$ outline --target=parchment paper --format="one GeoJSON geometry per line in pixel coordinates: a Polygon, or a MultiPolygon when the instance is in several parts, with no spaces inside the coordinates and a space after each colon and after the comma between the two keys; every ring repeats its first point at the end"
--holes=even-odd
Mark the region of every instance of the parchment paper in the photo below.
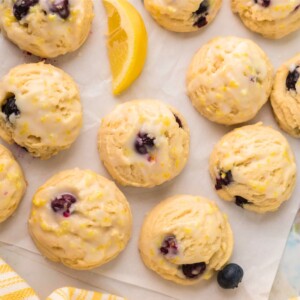
{"type": "MultiPolygon", "coordinates": [[[[232,128],[211,123],[199,115],[193,108],[185,93],[185,75],[187,67],[193,55],[200,46],[217,35],[233,35],[250,38],[259,44],[268,54],[276,67],[299,51],[300,34],[297,33],[278,41],[266,40],[247,30],[236,16],[230,12],[230,0],[225,0],[221,11],[214,22],[204,31],[193,34],[175,34],[162,29],[155,23],[144,9],[140,0],[131,1],[141,13],[145,21],[149,37],[149,51],[146,65],[142,75],[127,92],[118,98],[113,97],[111,91],[111,79],[105,44],[106,16],[101,2],[97,0],[94,5],[96,15],[91,35],[85,45],[77,52],[48,62],[60,67],[72,75],[80,87],[84,112],[84,127],[76,143],[68,150],[47,161],[42,161],[32,158],[22,150],[15,146],[9,147],[19,160],[26,174],[28,185],[27,193],[15,215],[0,226],[0,240],[36,252],[38,252],[28,236],[26,224],[34,191],[51,176],[61,170],[77,167],[91,169],[103,175],[108,176],[98,157],[96,142],[97,131],[101,117],[110,112],[117,103],[138,98],[156,98],[171,104],[178,108],[187,119],[191,130],[191,151],[189,161],[183,173],[173,181],[153,189],[131,188],[121,188],[126,195],[131,205],[134,218],[134,231],[129,245],[119,257],[110,263],[93,271],[118,280],[154,290],[178,299],[254,299],[267,299],[285,245],[289,230],[299,205],[300,189],[297,187],[292,198],[275,213],[260,215],[245,211],[234,205],[220,200],[215,192],[208,173],[208,158],[214,144],[227,132],[232,128]],[[167,197],[179,193],[186,193],[204,196],[216,201],[220,208],[228,214],[235,238],[235,245],[232,260],[242,266],[245,273],[243,282],[237,290],[225,291],[219,288],[215,279],[190,287],[177,286],[164,280],[144,267],[138,254],[137,245],[138,236],[144,216],[155,204],[167,197]]],[[[0,35],[0,76],[6,74],[10,68],[19,64],[39,60],[23,53],[0,35]]],[[[251,123],[261,121],[278,129],[268,103],[251,123]]],[[[299,158],[298,141],[292,138],[287,137],[293,148],[297,158],[299,158]]],[[[86,274],[78,272],[71,271],[75,274],[86,274]]]]}

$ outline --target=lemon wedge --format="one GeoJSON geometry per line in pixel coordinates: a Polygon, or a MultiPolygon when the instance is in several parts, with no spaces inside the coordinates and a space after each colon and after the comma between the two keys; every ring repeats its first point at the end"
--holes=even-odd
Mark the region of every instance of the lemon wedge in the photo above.
{"type": "Polygon", "coordinates": [[[116,95],[121,93],[131,85],[140,74],[145,63],[147,51],[147,32],[143,21],[139,13],[130,3],[125,0],[103,0],[108,18],[108,36],[107,45],[109,58],[113,80],[113,93],[116,95]]]}

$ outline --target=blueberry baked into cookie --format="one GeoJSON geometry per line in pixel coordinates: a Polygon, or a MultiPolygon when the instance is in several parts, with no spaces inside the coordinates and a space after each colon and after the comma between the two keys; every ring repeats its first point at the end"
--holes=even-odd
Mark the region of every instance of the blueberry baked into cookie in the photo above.
{"type": "Polygon", "coordinates": [[[230,36],[215,38],[200,48],[193,58],[188,69],[186,83],[187,89],[187,93],[194,107],[205,117],[214,122],[227,125],[231,125],[245,122],[255,117],[256,114],[267,101],[270,95],[273,77],[273,67],[270,61],[262,49],[250,40],[230,36]]]}
{"type": "Polygon", "coordinates": [[[90,31],[93,18],[93,0],[0,0],[0,27],[3,33],[14,43],[21,49],[43,58],[51,58],[77,50],[84,42],[88,36],[90,31]]]}
{"type": "Polygon", "coordinates": [[[24,148],[33,156],[43,159],[47,159],[56,154],[60,151],[69,148],[79,134],[82,124],[82,111],[79,92],[77,86],[71,77],[61,70],[51,65],[40,63],[27,64],[20,65],[10,70],[8,74],[1,79],[0,84],[0,137],[8,143],[15,143],[24,148]]]}
{"type": "Polygon", "coordinates": [[[236,205],[251,211],[262,213],[274,211],[278,209],[282,203],[288,200],[291,196],[296,184],[296,166],[294,156],[290,147],[287,141],[281,133],[271,128],[258,123],[258,124],[246,126],[236,129],[227,134],[216,144],[211,155],[209,164],[210,174],[215,186],[215,189],[220,197],[225,200],[235,202],[236,205]]]}
{"type": "Polygon", "coordinates": [[[279,39],[299,29],[300,27],[300,0],[232,0],[232,10],[239,15],[242,21],[249,29],[262,35],[265,37],[273,39],[279,39]]]}
{"type": "Polygon", "coordinates": [[[29,220],[29,231],[34,242],[43,255],[53,261],[60,262],[71,268],[78,269],[91,269],[106,263],[116,257],[125,247],[131,235],[132,219],[129,205],[125,197],[113,182],[89,170],[72,169],[64,171],[55,175],[39,188],[33,197],[31,213],[29,220]]]}
{"type": "MultiPolygon", "coordinates": [[[[146,266],[164,278],[183,285],[193,285],[204,279],[210,279],[215,272],[220,270],[226,265],[232,254],[234,241],[232,231],[227,218],[219,209],[215,203],[203,197],[187,195],[177,195],[160,202],[146,217],[141,230],[139,242],[139,248],[142,259],[146,266]]],[[[238,285],[237,281],[232,285],[238,285]]]]}
{"type": "Polygon", "coordinates": [[[276,119],[279,124],[281,128],[291,135],[297,138],[300,138],[300,54],[299,54],[283,64],[278,70],[276,74],[272,92],[271,95],[271,102],[276,119]]]}
{"type": "Polygon", "coordinates": [[[213,21],[217,14],[222,4],[222,0],[176,0],[172,1],[166,0],[144,0],[145,7],[156,21],[159,24],[163,27],[171,31],[180,32],[191,32],[196,31],[204,27],[213,21]]]}
{"type": "Polygon", "coordinates": [[[98,146],[100,157],[105,166],[113,178],[121,184],[125,185],[141,187],[152,187],[163,183],[175,177],[181,172],[187,162],[189,151],[189,129],[186,122],[181,114],[172,107],[156,100],[134,100],[117,106],[112,112],[103,118],[99,131],[98,138],[98,146]]]}
{"type": "Polygon", "coordinates": [[[0,144],[0,223],[6,220],[10,216],[12,215],[17,208],[25,192],[26,188],[26,182],[22,170],[20,166],[10,151],[6,148],[0,144]]]}

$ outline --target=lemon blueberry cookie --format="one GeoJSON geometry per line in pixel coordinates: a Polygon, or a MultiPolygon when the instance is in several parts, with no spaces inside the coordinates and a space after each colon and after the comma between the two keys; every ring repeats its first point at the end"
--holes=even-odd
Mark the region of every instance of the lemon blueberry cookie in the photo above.
{"type": "Polygon", "coordinates": [[[11,152],[6,148],[0,144],[0,223],[6,220],[10,216],[12,215],[17,208],[25,192],[26,188],[26,183],[21,167],[15,159],[11,152]]]}
{"type": "Polygon", "coordinates": [[[194,107],[205,117],[214,122],[227,125],[242,123],[252,119],[267,101],[271,92],[273,73],[273,68],[268,58],[262,49],[253,42],[247,39],[243,39],[236,37],[230,36],[228,37],[218,37],[205,44],[195,55],[192,60],[188,69],[186,83],[187,89],[187,93],[194,107]]]}
{"type": "Polygon", "coordinates": [[[288,143],[281,133],[260,123],[246,126],[236,129],[227,134],[216,144],[210,157],[209,169],[211,177],[215,185],[215,188],[219,196],[226,201],[233,201],[237,205],[243,208],[259,213],[263,213],[277,210],[283,202],[288,200],[292,194],[296,181],[296,166],[294,156],[288,143]]]}
{"type": "Polygon", "coordinates": [[[291,135],[295,137],[300,138],[300,53],[288,61],[283,64],[278,70],[276,74],[272,92],[271,95],[271,102],[275,116],[281,128],[291,135]]]}
{"type": "Polygon", "coordinates": [[[164,278],[183,285],[190,285],[195,284],[204,279],[207,280],[217,271],[223,268],[230,258],[233,250],[233,236],[231,228],[226,215],[222,213],[214,202],[202,197],[187,195],[177,195],[164,200],[151,210],[144,221],[140,235],[139,244],[139,248],[142,259],[146,266],[164,278]]]}
{"type": "Polygon", "coordinates": [[[98,138],[98,146],[100,157],[111,176],[121,184],[126,185],[144,187],[153,187],[173,178],[179,174],[186,164],[189,152],[189,129],[186,122],[181,114],[172,107],[156,100],[134,100],[117,106],[110,114],[103,118],[99,131],[98,138]]]}
{"type": "Polygon", "coordinates": [[[168,0],[144,0],[145,7],[156,21],[159,24],[163,27],[171,31],[180,32],[191,32],[196,31],[204,27],[213,21],[217,14],[222,4],[222,0],[176,0],[172,1],[168,0]]]}
{"type": "Polygon", "coordinates": [[[60,172],[52,177],[42,186],[38,189],[33,198],[31,214],[29,220],[29,231],[34,242],[43,255],[53,261],[60,262],[71,268],[78,269],[90,269],[106,263],[116,257],[125,247],[131,235],[132,219],[129,205],[125,197],[113,182],[89,170],[72,169],[60,172]]]}
{"type": "Polygon", "coordinates": [[[238,14],[245,25],[247,27],[251,30],[271,39],[279,39],[299,29],[300,27],[300,0],[232,0],[232,8],[233,12],[238,14]]]}
{"type": "Polygon", "coordinates": [[[47,159],[62,150],[69,148],[79,134],[82,124],[82,111],[79,92],[77,86],[71,77],[61,70],[53,66],[42,63],[20,65],[12,69],[0,82],[0,137],[8,143],[15,143],[24,148],[33,156],[43,159],[47,159]]]}
{"type": "Polygon", "coordinates": [[[3,33],[14,43],[21,49],[44,58],[51,58],[77,50],[85,41],[90,31],[93,18],[93,0],[3,0],[0,3],[0,27],[3,33]]]}

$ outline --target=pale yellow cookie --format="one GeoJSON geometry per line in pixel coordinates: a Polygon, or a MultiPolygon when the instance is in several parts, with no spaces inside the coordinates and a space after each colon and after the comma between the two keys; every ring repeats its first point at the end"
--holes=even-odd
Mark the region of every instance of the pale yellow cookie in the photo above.
{"type": "Polygon", "coordinates": [[[172,107],[156,100],[135,100],[117,106],[112,112],[103,118],[99,131],[98,138],[98,146],[100,157],[111,176],[121,184],[140,187],[152,187],[163,183],[177,176],[182,170],[187,162],[189,151],[189,129],[187,124],[182,115],[172,107]]]}
{"type": "Polygon", "coordinates": [[[300,0],[231,0],[231,3],[233,12],[238,14],[245,26],[251,30],[264,36],[265,37],[273,39],[279,39],[299,29],[300,27],[300,0]]]}
{"type": "Polygon", "coordinates": [[[275,116],[281,128],[291,135],[297,138],[300,138],[300,53],[288,61],[283,64],[278,70],[276,74],[272,92],[271,95],[271,102],[275,116]]]}
{"type": "Polygon", "coordinates": [[[39,188],[33,197],[31,214],[29,220],[29,231],[34,242],[43,255],[53,261],[60,262],[69,267],[76,269],[91,269],[106,263],[116,257],[125,247],[131,235],[132,219],[129,205],[125,197],[113,182],[89,170],[74,169],[61,172],[55,175],[39,188]]]}
{"type": "Polygon", "coordinates": [[[188,69],[186,82],[187,88],[187,93],[194,107],[205,117],[214,122],[227,125],[231,125],[245,122],[255,117],[256,114],[267,101],[271,91],[273,76],[273,68],[271,62],[261,48],[253,42],[249,40],[231,36],[215,38],[200,48],[193,58],[188,69]]]}
{"type": "Polygon", "coordinates": [[[226,201],[233,201],[237,205],[243,208],[259,213],[263,213],[277,210],[283,202],[287,201],[291,196],[296,184],[296,166],[293,153],[287,141],[281,133],[260,123],[246,126],[236,129],[225,135],[215,146],[210,158],[209,168],[211,177],[215,185],[215,188],[219,196],[226,201]]]}
{"type": "Polygon", "coordinates": [[[214,271],[220,270],[226,264],[230,258],[233,250],[233,236],[231,228],[226,215],[222,213],[214,202],[199,196],[183,195],[178,195],[167,199],[158,204],[147,216],[142,227],[139,243],[139,248],[142,259],[146,266],[164,278],[183,285],[193,285],[204,279],[207,280],[214,274],[214,271]]]}
{"type": "Polygon", "coordinates": [[[0,144],[0,223],[4,221],[14,213],[18,206],[25,192],[26,188],[26,182],[22,170],[20,166],[13,156],[11,152],[6,148],[0,144]]]}
{"type": "Polygon", "coordinates": [[[20,65],[12,69],[0,82],[0,137],[9,143],[15,143],[24,148],[33,156],[43,159],[47,159],[62,150],[69,148],[79,134],[82,124],[82,110],[80,100],[80,95],[77,86],[71,77],[60,69],[53,66],[42,63],[27,64],[20,65]]]}
{"type": "Polygon", "coordinates": [[[0,27],[3,33],[14,43],[21,49],[44,58],[51,58],[77,50],[85,41],[89,34],[93,17],[93,0],[41,0],[2,0],[0,3],[0,27]]]}
{"type": "Polygon", "coordinates": [[[222,4],[222,0],[176,0],[172,1],[166,0],[144,0],[145,7],[158,24],[167,29],[171,31],[180,32],[191,32],[196,31],[204,27],[212,22],[216,16],[222,4]]]}

